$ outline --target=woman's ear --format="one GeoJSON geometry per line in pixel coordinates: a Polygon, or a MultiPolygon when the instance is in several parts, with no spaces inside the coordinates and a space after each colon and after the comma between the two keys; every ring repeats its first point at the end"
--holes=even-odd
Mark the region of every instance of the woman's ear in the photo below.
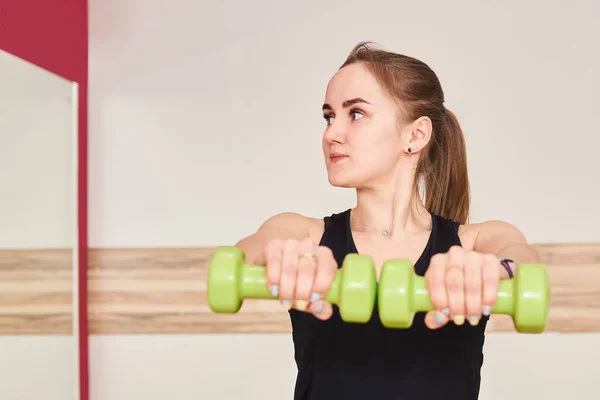
{"type": "Polygon", "coordinates": [[[428,117],[422,117],[414,121],[414,125],[413,134],[415,141],[419,141],[423,148],[430,140],[433,128],[431,119],[428,117]]]}
{"type": "Polygon", "coordinates": [[[431,138],[433,126],[430,117],[420,117],[411,124],[410,129],[410,136],[405,151],[410,154],[413,154],[422,149],[428,144],[431,138]]]}

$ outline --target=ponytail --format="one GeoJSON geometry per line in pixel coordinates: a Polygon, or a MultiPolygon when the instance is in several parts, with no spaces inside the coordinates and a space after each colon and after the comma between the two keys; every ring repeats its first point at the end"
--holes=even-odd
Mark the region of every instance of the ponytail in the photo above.
{"type": "MultiPolygon", "coordinates": [[[[426,157],[421,159],[417,168],[417,177],[422,179],[425,206],[429,212],[465,225],[469,219],[470,201],[470,193],[467,167],[466,146],[462,130],[456,116],[452,111],[445,109],[445,117],[439,131],[435,132],[435,127],[426,157]]],[[[417,185],[419,179],[415,179],[417,185]]]]}

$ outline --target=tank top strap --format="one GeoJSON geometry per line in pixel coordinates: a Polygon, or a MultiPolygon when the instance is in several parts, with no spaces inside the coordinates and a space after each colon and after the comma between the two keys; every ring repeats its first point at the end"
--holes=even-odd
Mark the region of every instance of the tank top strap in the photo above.
{"type": "Polygon", "coordinates": [[[433,255],[437,253],[446,253],[453,245],[462,246],[458,233],[458,230],[460,226],[460,223],[437,215],[434,215],[437,227],[436,237],[433,255]]]}
{"type": "Polygon", "coordinates": [[[329,216],[324,217],[324,232],[320,241],[320,245],[330,248],[340,268],[345,257],[350,250],[349,245],[351,238],[349,231],[349,220],[351,208],[349,209],[340,213],[336,213],[329,216]]]}
{"type": "Polygon", "coordinates": [[[449,248],[455,245],[460,245],[460,240],[458,236],[458,230],[459,224],[435,214],[431,212],[432,222],[432,230],[430,234],[430,237],[421,255],[415,264],[415,271],[417,275],[424,276],[429,266],[431,259],[435,254],[447,252],[449,248]]]}

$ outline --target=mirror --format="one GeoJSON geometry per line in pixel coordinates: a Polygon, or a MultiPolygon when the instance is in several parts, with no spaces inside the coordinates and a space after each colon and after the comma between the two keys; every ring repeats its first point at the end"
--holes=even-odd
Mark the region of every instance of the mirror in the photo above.
{"type": "Polygon", "coordinates": [[[0,392],[2,398],[14,400],[38,399],[53,400],[78,399],[77,273],[78,269],[77,220],[77,83],[69,81],[4,51],[0,51],[0,392]]]}

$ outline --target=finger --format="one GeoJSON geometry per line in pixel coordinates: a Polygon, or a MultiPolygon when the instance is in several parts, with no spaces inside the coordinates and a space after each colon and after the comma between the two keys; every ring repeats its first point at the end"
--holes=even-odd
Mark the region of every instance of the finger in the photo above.
{"type": "Polygon", "coordinates": [[[450,317],[450,310],[448,304],[448,298],[446,288],[445,279],[447,256],[448,255],[440,253],[435,255],[431,258],[430,264],[425,275],[426,284],[430,297],[433,306],[447,317],[450,317]]]}
{"type": "Polygon", "coordinates": [[[482,306],[482,281],[483,255],[474,252],[467,255],[464,270],[465,290],[466,312],[470,324],[474,326],[478,324],[481,316],[482,306]]]}
{"type": "Polygon", "coordinates": [[[273,296],[278,297],[279,295],[279,288],[281,272],[283,249],[283,241],[279,240],[272,240],[265,246],[264,257],[265,255],[266,272],[267,284],[273,296]]]}
{"type": "Polygon", "coordinates": [[[298,265],[298,250],[297,241],[293,240],[288,240],[284,242],[280,283],[280,297],[282,300],[282,304],[288,311],[294,302],[294,298],[296,286],[298,265]]]}
{"type": "Polygon", "coordinates": [[[489,255],[484,258],[482,277],[482,304],[483,302],[482,311],[483,315],[489,316],[497,300],[497,295],[500,277],[500,264],[498,259],[494,255],[489,255]]]}
{"type": "Polygon", "coordinates": [[[311,239],[305,239],[299,243],[299,255],[295,297],[295,308],[301,311],[305,311],[310,297],[315,277],[317,263],[313,251],[313,244],[311,239]]]}
{"type": "Polygon", "coordinates": [[[324,298],[330,289],[338,270],[338,265],[331,250],[328,247],[320,246],[315,250],[315,254],[317,262],[317,267],[315,279],[313,285],[310,301],[311,303],[315,303],[324,298]]]}
{"type": "Polygon", "coordinates": [[[464,288],[464,281],[462,268],[464,267],[464,258],[465,252],[463,248],[459,246],[452,246],[447,253],[448,257],[446,264],[446,268],[445,281],[448,298],[448,302],[451,315],[457,325],[462,325],[464,322],[465,309],[464,288]]]}
{"type": "Polygon", "coordinates": [[[454,321],[457,325],[461,325],[464,323],[465,315],[465,306],[464,283],[463,272],[461,267],[451,267],[447,270],[446,277],[446,286],[448,294],[448,298],[450,313],[454,321]]]}
{"type": "Polygon", "coordinates": [[[315,317],[321,320],[326,320],[332,317],[333,311],[332,305],[330,303],[323,300],[320,300],[315,303],[311,304],[309,308],[315,317]]]}
{"type": "Polygon", "coordinates": [[[449,321],[448,317],[441,312],[436,310],[434,311],[429,311],[425,316],[425,325],[430,329],[438,329],[446,325],[449,321]]]}

